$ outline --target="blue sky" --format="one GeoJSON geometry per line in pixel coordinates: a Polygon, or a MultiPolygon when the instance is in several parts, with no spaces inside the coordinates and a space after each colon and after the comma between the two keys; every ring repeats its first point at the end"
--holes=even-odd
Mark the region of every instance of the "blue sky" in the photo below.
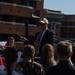
{"type": "Polygon", "coordinates": [[[75,0],[44,0],[44,8],[46,9],[55,10],[62,11],[62,13],[67,14],[75,14],[75,0]]]}

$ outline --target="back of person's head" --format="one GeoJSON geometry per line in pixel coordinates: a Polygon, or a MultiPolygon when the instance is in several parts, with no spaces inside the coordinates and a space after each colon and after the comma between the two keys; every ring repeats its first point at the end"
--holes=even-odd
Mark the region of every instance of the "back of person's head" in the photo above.
{"type": "Polygon", "coordinates": [[[12,72],[11,74],[12,69],[11,68],[14,63],[16,63],[18,55],[17,57],[17,50],[13,47],[6,47],[8,48],[4,49],[4,57],[6,65],[7,75],[12,75],[12,72]]]}
{"type": "Polygon", "coordinates": [[[68,58],[72,56],[72,44],[70,42],[64,41],[62,41],[58,43],[57,48],[57,54],[59,58],[64,58],[62,59],[68,58]]]}
{"type": "Polygon", "coordinates": [[[26,45],[25,46],[23,50],[23,55],[24,59],[23,64],[24,62],[23,66],[24,70],[23,68],[23,74],[26,75],[24,74],[29,75],[43,75],[42,72],[41,68],[42,66],[38,63],[34,61],[33,63],[33,59],[35,54],[35,47],[32,45],[28,44],[26,45]],[[30,60],[30,61],[29,62],[29,60],[30,60]]]}
{"type": "Polygon", "coordinates": [[[50,44],[45,44],[42,49],[42,55],[45,57],[49,57],[50,58],[54,56],[54,47],[50,44]]]}
{"type": "Polygon", "coordinates": [[[24,59],[30,58],[34,58],[35,53],[35,49],[33,45],[25,45],[24,49],[23,50],[23,55],[24,59]]]}
{"type": "Polygon", "coordinates": [[[49,65],[50,62],[54,60],[54,47],[50,44],[45,44],[42,49],[42,53],[41,60],[40,59],[41,64],[45,67],[45,66],[49,65]]]}

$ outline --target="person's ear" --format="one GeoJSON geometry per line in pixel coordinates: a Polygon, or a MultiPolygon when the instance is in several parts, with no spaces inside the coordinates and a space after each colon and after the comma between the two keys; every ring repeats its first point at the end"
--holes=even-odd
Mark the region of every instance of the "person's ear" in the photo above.
{"type": "Polygon", "coordinates": [[[73,53],[74,52],[70,52],[70,57],[72,57],[73,53]]]}

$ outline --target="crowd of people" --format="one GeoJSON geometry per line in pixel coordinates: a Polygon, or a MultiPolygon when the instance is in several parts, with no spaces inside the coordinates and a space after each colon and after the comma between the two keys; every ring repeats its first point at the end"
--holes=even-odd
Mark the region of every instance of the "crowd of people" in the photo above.
{"type": "Polygon", "coordinates": [[[24,42],[25,45],[24,48],[23,48],[19,50],[16,49],[15,39],[12,37],[8,37],[8,39],[6,45],[4,47],[3,54],[1,58],[0,56],[0,75],[51,75],[49,74],[55,75],[53,74],[60,75],[60,74],[65,75],[65,74],[74,75],[75,73],[75,50],[73,48],[71,43],[66,41],[60,41],[57,45],[55,49],[54,46],[54,40],[55,34],[51,31],[48,29],[48,25],[49,23],[47,19],[45,18],[43,18],[43,19],[39,21],[39,27],[41,31],[35,34],[34,38],[31,40],[28,39],[24,37],[20,36],[20,40],[24,42]],[[40,58],[37,62],[35,59],[35,56],[38,56],[36,55],[40,56],[40,58]]]}

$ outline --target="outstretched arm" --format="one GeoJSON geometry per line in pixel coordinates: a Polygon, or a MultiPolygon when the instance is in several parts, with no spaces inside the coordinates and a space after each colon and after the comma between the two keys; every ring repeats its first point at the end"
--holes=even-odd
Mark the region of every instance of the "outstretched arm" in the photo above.
{"type": "Polygon", "coordinates": [[[26,42],[24,41],[28,41],[28,39],[27,38],[22,36],[18,33],[18,35],[21,41],[26,42]]]}

